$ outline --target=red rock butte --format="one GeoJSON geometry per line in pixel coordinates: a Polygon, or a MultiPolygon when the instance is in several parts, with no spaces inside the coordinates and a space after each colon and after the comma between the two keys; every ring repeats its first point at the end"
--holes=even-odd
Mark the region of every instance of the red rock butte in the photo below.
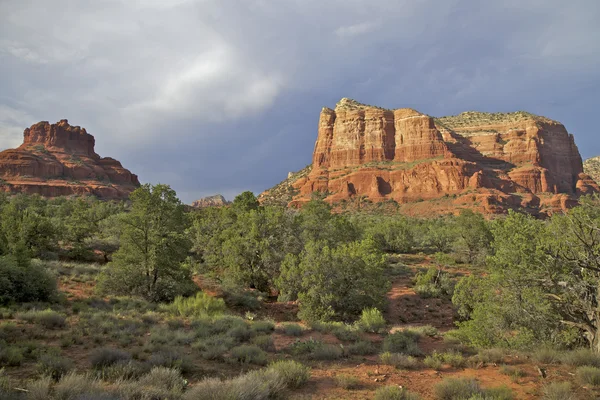
{"type": "MultiPolygon", "coordinates": [[[[561,123],[525,112],[503,113],[466,112],[455,116],[434,118],[409,108],[391,110],[365,105],[344,97],[333,109],[323,108],[320,115],[317,138],[310,171],[287,183],[290,187],[289,205],[299,206],[310,199],[314,192],[324,193],[326,201],[337,204],[362,199],[372,202],[394,201],[401,205],[401,211],[415,215],[440,214],[468,208],[488,214],[504,213],[509,209],[521,209],[537,215],[547,215],[573,206],[581,195],[600,191],[595,181],[583,172],[582,160],[573,137],[561,123]]],[[[268,191],[261,195],[262,200],[270,196],[268,191]]]]}
{"type": "Polygon", "coordinates": [[[92,195],[106,199],[124,199],[140,184],[136,175],[124,168],[119,161],[111,158],[102,158],[94,151],[95,139],[84,128],[69,125],[68,120],[62,120],[55,124],[43,121],[33,125],[25,130],[23,144],[17,148],[0,152],[0,190],[13,193],[39,194],[46,197],[52,197],[74,195],[92,195]]]}

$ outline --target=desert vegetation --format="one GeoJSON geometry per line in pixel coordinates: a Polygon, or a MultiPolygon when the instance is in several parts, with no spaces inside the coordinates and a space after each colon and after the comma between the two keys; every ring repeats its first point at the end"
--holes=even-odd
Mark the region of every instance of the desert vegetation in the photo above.
{"type": "Polygon", "coordinates": [[[584,198],[578,208],[543,221],[514,211],[490,221],[470,210],[430,220],[362,213],[333,213],[329,205],[316,198],[298,210],[260,204],[251,192],[242,193],[226,208],[187,209],[167,185],[143,185],[124,202],[101,202],[89,197],[45,199],[36,196],[0,195],[0,399],[271,399],[275,398],[424,399],[591,399],[600,397],[600,328],[598,324],[600,287],[600,198],[584,198]]]}

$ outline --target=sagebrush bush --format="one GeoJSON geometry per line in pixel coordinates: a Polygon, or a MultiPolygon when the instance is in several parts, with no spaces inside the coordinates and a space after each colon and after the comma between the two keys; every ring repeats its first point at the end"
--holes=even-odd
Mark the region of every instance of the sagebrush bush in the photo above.
{"type": "Polygon", "coordinates": [[[321,341],[316,340],[311,337],[307,340],[302,341],[298,339],[293,343],[289,345],[288,350],[294,356],[310,354],[323,345],[321,341]]]}
{"type": "Polygon", "coordinates": [[[298,388],[305,384],[310,377],[310,369],[297,361],[289,360],[279,361],[269,364],[269,369],[276,372],[282,376],[287,387],[293,389],[298,388]]]}
{"type": "Polygon", "coordinates": [[[473,379],[461,378],[447,378],[435,385],[434,390],[436,399],[441,400],[457,400],[468,399],[475,395],[483,393],[477,381],[473,379]]]}
{"type": "Polygon", "coordinates": [[[577,349],[579,350],[570,351],[562,354],[561,361],[566,364],[576,366],[589,366],[600,367],[600,354],[595,353],[588,349],[577,349]]]}
{"type": "Polygon", "coordinates": [[[600,368],[588,366],[582,366],[577,369],[575,374],[578,381],[583,385],[600,386],[600,368]]]}
{"type": "Polygon", "coordinates": [[[573,393],[571,385],[569,382],[555,382],[547,384],[543,387],[542,392],[543,396],[543,400],[577,400],[578,397],[573,393]]]}
{"type": "Polygon", "coordinates": [[[19,347],[3,345],[0,344],[0,366],[12,366],[12,367],[21,365],[24,359],[23,350],[19,347]]]}
{"type": "MultiPolygon", "coordinates": [[[[46,400],[50,398],[50,389],[52,382],[52,377],[44,376],[36,380],[29,382],[26,387],[27,393],[27,400],[46,400]]],[[[1,395],[1,389],[0,392],[1,395]]]]}
{"type": "Polygon", "coordinates": [[[455,284],[448,274],[442,270],[435,267],[431,267],[424,273],[418,273],[415,277],[415,284],[414,289],[417,294],[424,298],[435,297],[451,297],[454,291],[455,284]]]}
{"type": "Polygon", "coordinates": [[[121,362],[128,361],[131,359],[131,355],[127,352],[123,350],[111,348],[101,348],[92,352],[90,358],[92,367],[96,369],[101,369],[112,365],[121,362]]]}
{"type": "Polygon", "coordinates": [[[412,332],[408,331],[399,331],[389,335],[384,339],[383,344],[383,351],[394,353],[401,353],[409,355],[416,356],[421,355],[422,353],[417,344],[418,340],[418,335],[412,332]]]}
{"type": "Polygon", "coordinates": [[[493,349],[484,349],[479,351],[476,357],[480,361],[486,363],[500,363],[503,361],[505,354],[505,350],[499,349],[491,348],[493,349]]]}
{"type": "Polygon", "coordinates": [[[405,389],[397,386],[385,386],[377,389],[375,393],[374,400],[420,400],[420,396],[405,389]]]}
{"type": "Polygon", "coordinates": [[[139,384],[146,386],[153,386],[170,391],[181,392],[185,387],[186,383],[179,370],[163,367],[153,367],[150,372],[139,379],[139,384]]]}
{"type": "Polygon", "coordinates": [[[380,310],[373,308],[367,308],[362,311],[360,319],[356,323],[361,330],[365,332],[380,333],[384,332],[387,324],[380,310]]]}
{"type": "Polygon", "coordinates": [[[399,353],[384,352],[380,354],[379,358],[382,363],[388,365],[394,366],[399,369],[414,369],[418,367],[418,360],[414,357],[399,353]]]}
{"type": "Polygon", "coordinates": [[[266,320],[262,320],[258,321],[255,321],[251,324],[251,328],[253,332],[260,333],[270,333],[274,331],[275,327],[275,326],[274,322],[266,320]]]}
{"type": "Polygon", "coordinates": [[[357,377],[345,374],[340,374],[335,377],[335,381],[337,386],[346,390],[352,390],[358,388],[360,385],[360,381],[357,377]]]}
{"type": "Polygon", "coordinates": [[[69,373],[61,378],[59,382],[54,387],[54,395],[57,400],[70,400],[84,398],[88,396],[96,395],[101,393],[100,383],[95,379],[88,376],[75,374],[76,373],[69,373]]]}
{"type": "Polygon", "coordinates": [[[552,364],[556,363],[560,361],[561,354],[557,350],[550,348],[542,348],[535,351],[532,355],[532,359],[539,363],[548,364],[552,364]]]}
{"type": "Polygon", "coordinates": [[[235,360],[241,363],[248,364],[265,365],[267,362],[267,355],[262,349],[255,345],[242,345],[231,349],[231,357],[235,360]]]}
{"type": "Polygon", "coordinates": [[[342,357],[344,353],[343,349],[339,345],[329,344],[323,344],[313,350],[310,354],[310,359],[325,361],[330,360],[334,360],[338,359],[342,357]]]}
{"type": "Polygon", "coordinates": [[[138,379],[149,372],[150,368],[149,364],[131,360],[129,361],[120,361],[97,371],[97,375],[103,380],[107,381],[130,380],[138,379]]]}
{"type": "Polygon", "coordinates": [[[63,314],[50,309],[46,309],[41,311],[35,310],[28,311],[17,315],[18,318],[31,323],[35,323],[39,324],[48,329],[54,329],[63,328],[66,324],[66,316],[63,314]]]}
{"type": "Polygon", "coordinates": [[[185,317],[194,317],[220,315],[226,311],[225,303],[223,299],[213,297],[204,292],[198,292],[194,297],[187,297],[178,296],[174,299],[173,303],[168,306],[169,310],[177,315],[185,317]]]}
{"type": "Polygon", "coordinates": [[[251,342],[252,344],[257,346],[263,350],[265,351],[272,352],[276,351],[273,338],[269,335],[261,335],[253,338],[252,338],[251,342]]]}
{"type": "Polygon", "coordinates": [[[435,356],[436,355],[428,355],[430,356],[426,356],[422,363],[429,368],[436,370],[440,370],[443,364],[443,362],[440,358],[435,356]]]}
{"type": "Polygon", "coordinates": [[[349,355],[360,355],[362,356],[375,354],[377,350],[374,344],[368,341],[361,340],[356,342],[346,346],[345,345],[345,349],[349,355]]]}
{"type": "Polygon", "coordinates": [[[48,376],[57,381],[61,379],[65,375],[74,368],[74,363],[71,359],[55,355],[49,354],[44,354],[39,357],[37,364],[37,370],[40,375],[44,376],[48,376]]]}
{"type": "Polygon", "coordinates": [[[297,324],[293,323],[287,323],[283,325],[283,333],[289,336],[301,336],[304,332],[304,328],[301,326],[297,324]]]}
{"type": "Polygon", "coordinates": [[[344,324],[342,324],[332,329],[332,333],[338,340],[343,341],[356,341],[360,339],[360,335],[358,331],[352,326],[344,324]]]}

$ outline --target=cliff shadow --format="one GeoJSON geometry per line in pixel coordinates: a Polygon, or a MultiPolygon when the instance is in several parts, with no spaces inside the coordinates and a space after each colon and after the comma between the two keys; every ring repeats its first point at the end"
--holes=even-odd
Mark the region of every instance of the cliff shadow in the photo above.
{"type": "Polygon", "coordinates": [[[507,161],[483,155],[481,152],[474,147],[469,139],[453,131],[448,129],[450,136],[457,142],[445,142],[448,147],[455,155],[464,160],[478,163],[484,170],[499,170],[508,171],[516,167],[516,165],[507,161]]]}

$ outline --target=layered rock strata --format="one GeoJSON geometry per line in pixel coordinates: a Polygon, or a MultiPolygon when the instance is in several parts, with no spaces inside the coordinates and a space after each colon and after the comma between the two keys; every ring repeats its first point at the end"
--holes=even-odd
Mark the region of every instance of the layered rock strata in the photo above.
{"type": "Polygon", "coordinates": [[[509,113],[490,113],[466,112],[455,116],[434,118],[409,108],[390,110],[365,105],[349,99],[342,99],[334,109],[324,108],[321,112],[311,171],[290,184],[294,192],[290,205],[298,206],[309,200],[314,192],[325,194],[327,201],[334,203],[347,202],[361,198],[372,202],[391,201],[412,206],[405,208],[415,214],[444,213],[463,208],[470,208],[486,213],[505,213],[509,208],[522,209],[535,214],[549,214],[575,205],[580,195],[598,192],[600,188],[583,170],[582,160],[573,137],[562,124],[546,118],[523,112],[509,113]]]}
{"type": "Polygon", "coordinates": [[[33,125],[25,130],[23,144],[17,148],[0,152],[0,190],[7,192],[37,194],[47,197],[75,195],[93,195],[107,199],[124,199],[140,184],[136,175],[123,167],[120,162],[112,158],[103,158],[94,152],[95,140],[84,128],[69,125],[68,120],[62,120],[54,125],[44,121],[33,125]]]}

